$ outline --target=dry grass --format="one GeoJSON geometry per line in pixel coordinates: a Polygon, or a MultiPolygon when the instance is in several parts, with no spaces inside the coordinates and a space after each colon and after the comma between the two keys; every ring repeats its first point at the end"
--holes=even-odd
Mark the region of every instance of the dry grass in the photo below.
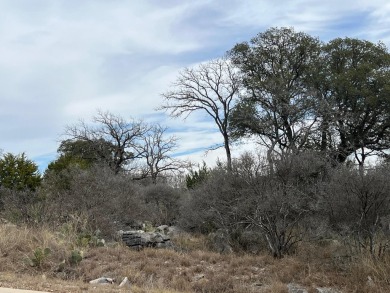
{"type": "Polygon", "coordinates": [[[157,292],[161,293],[192,292],[235,292],[239,293],[260,292],[288,292],[286,284],[295,283],[304,286],[311,292],[315,292],[315,287],[333,287],[345,292],[390,292],[390,256],[374,261],[371,257],[363,256],[353,259],[344,259],[340,257],[341,247],[336,243],[317,245],[301,245],[294,255],[277,260],[265,253],[261,255],[237,254],[223,255],[209,251],[206,238],[189,236],[186,240],[183,235],[178,241],[180,247],[178,251],[171,250],[145,249],[141,251],[133,251],[119,244],[103,247],[79,248],[75,243],[76,237],[52,232],[46,228],[33,229],[8,225],[0,225],[0,286],[8,287],[14,284],[21,288],[43,290],[55,292],[121,292],[117,285],[125,276],[129,278],[132,292],[157,292]],[[26,259],[33,257],[34,251],[38,248],[48,247],[51,251],[50,255],[43,259],[40,267],[31,265],[26,259]],[[88,281],[103,276],[116,279],[116,285],[102,286],[90,285],[88,281]],[[77,266],[68,261],[72,249],[84,249],[84,258],[77,266]]]}

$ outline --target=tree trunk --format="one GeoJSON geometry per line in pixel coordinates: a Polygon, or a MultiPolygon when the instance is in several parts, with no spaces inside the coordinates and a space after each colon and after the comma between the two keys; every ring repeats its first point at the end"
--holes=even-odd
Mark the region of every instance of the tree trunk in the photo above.
{"type": "Polygon", "coordinates": [[[232,160],[230,146],[229,142],[229,138],[228,134],[225,133],[223,136],[224,136],[224,147],[226,152],[227,162],[227,168],[229,172],[232,171],[232,160]]]}

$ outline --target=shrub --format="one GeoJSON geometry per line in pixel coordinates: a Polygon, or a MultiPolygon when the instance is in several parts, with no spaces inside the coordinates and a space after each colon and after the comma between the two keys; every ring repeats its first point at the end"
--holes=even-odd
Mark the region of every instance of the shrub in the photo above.
{"type": "Polygon", "coordinates": [[[68,260],[71,265],[76,265],[80,263],[83,259],[83,252],[79,250],[72,250],[70,254],[70,256],[68,260]]]}
{"type": "Polygon", "coordinates": [[[79,231],[82,232],[87,232],[93,235],[94,231],[100,230],[103,237],[108,238],[114,237],[116,231],[121,228],[121,225],[132,220],[146,220],[147,216],[145,214],[146,208],[144,196],[140,191],[141,187],[135,182],[129,179],[126,175],[116,174],[107,167],[94,166],[86,170],[75,168],[72,171],[71,180],[67,189],[58,188],[58,185],[47,182],[44,189],[48,193],[47,200],[51,210],[47,211],[61,224],[70,221],[70,215],[79,215],[84,214],[87,220],[87,231],[79,231]]]}
{"type": "MultiPolygon", "coordinates": [[[[307,159],[301,156],[292,158],[288,156],[284,160],[279,161],[273,174],[268,174],[265,160],[260,156],[245,154],[235,160],[231,172],[222,166],[211,171],[207,182],[192,190],[190,198],[183,207],[180,223],[183,228],[206,233],[221,229],[229,232],[231,241],[239,243],[240,234],[245,230],[250,229],[260,232],[256,234],[264,237],[274,257],[281,257],[290,251],[294,244],[302,240],[306,230],[304,220],[316,210],[317,196],[315,192],[317,182],[322,181],[322,171],[325,166],[319,159],[318,163],[313,155],[307,159]],[[309,161],[296,164],[302,158],[309,161]]],[[[261,245],[261,241],[251,240],[261,245]]]]}
{"type": "Polygon", "coordinates": [[[42,266],[44,262],[51,253],[51,252],[50,248],[46,247],[46,248],[37,247],[33,252],[33,256],[27,259],[30,265],[34,267],[42,268],[42,266]]]}
{"type": "Polygon", "coordinates": [[[210,173],[210,169],[207,167],[205,162],[204,161],[202,166],[198,166],[198,170],[195,170],[191,169],[189,174],[187,175],[186,176],[186,185],[188,189],[192,189],[199,185],[200,184],[206,181],[210,173]]]}
{"type": "Polygon", "coordinates": [[[352,168],[341,166],[333,173],[330,183],[325,186],[323,194],[323,199],[326,205],[330,220],[333,230],[343,237],[344,240],[351,239],[347,244],[356,252],[368,251],[374,256],[381,256],[386,249],[390,244],[389,237],[389,216],[390,200],[389,196],[390,190],[389,174],[390,169],[385,166],[379,166],[374,169],[363,171],[352,168]]]}
{"type": "Polygon", "coordinates": [[[33,191],[29,190],[15,190],[4,188],[0,188],[0,198],[2,209],[0,209],[0,214],[6,219],[14,223],[19,223],[38,224],[43,222],[48,219],[47,210],[47,206],[45,197],[42,190],[33,191]]]}
{"type": "Polygon", "coordinates": [[[175,188],[169,186],[165,184],[153,184],[143,188],[142,192],[144,193],[145,199],[148,204],[148,215],[150,216],[149,220],[153,222],[153,224],[157,225],[166,224],[171,224],[175,222],[179,212],[179,201],[180,197],[179,190],[175,188]]]}

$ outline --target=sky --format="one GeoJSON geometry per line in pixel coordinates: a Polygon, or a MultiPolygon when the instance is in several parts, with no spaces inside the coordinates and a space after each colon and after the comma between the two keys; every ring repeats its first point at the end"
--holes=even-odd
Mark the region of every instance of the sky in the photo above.
{"type": "MultiPolygon", "coordinates": [[[[23,152],[44,170],[49,162],[56,158],[59,144],[66,125],[75,124],[81,119],[89,122],[99,109],[127,118],[141,119],[149,123],[159,123],[170,128],[170,133],[179,138],[178,154],[195,162],[205,161],[211,165],[218,158],[224,159],[223,149],[204,153],[207,148],[223,141],[213,123],[201,114],[190,115],[187,119],[173,119],[163,112],[155,111],[163,102],[161,94],[169,90],[181,70],[222,56],[237,43],[246,41],[271,27],[294,27],[296,31],[302,31],[326,41],[339,37],[351,37],[383,43],[390,47],[390,2],[386,0],[279,0],[275,1],[257,0],[191,0],[0,0],[0,150],[17,154],[23,152]]],[[[240,146],[233,149],[233,156],[237,156],[246,147],[240,146]]]]}

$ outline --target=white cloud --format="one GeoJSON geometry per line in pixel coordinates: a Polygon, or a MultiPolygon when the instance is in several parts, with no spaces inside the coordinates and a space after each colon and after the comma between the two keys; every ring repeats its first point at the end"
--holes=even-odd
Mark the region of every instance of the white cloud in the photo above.
{"type": "MultiPolygon", "coordinates": [[[[239,0],[216,1],[136,0],[132,1],[118,0],[113,1],[95,0],[5,0],[0,2],[0,126],[1,148],[14,153],[25,151],[31,158],[43,161],[56,151],[58,139],[66,124],[71,124],[82,118],[88,121],[99,108],[127,117],[144,118],[149,121],[157,121],[172,128],[174,133],[181,138],[181,152],[213,145],[221,141],[220,136],[215,130],[214,125],[199,114],[190,117],[185,121],[156,114],[153,110],[162,102],[160,94],[167,90],[181,68],[221,56],[237,42],[248,40],[259,32],[273,26],[293,26],[325,40],[340,36],[356,36],[374,41],[381,39],[389,46],[390,6],[387,0],[329,1],[302,0],[292,1],[239,0]]],[[[224,158],[223,150],[208,153],[211,161],[217,156],[224,158]]],[[[203,151],[190,156],[201,160],[203,151]]]]}

